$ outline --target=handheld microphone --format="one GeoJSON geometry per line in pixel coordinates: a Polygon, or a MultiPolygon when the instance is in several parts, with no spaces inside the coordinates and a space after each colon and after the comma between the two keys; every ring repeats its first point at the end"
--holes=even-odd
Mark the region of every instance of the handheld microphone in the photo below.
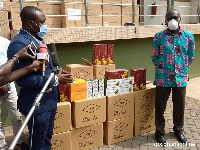
{"type": "Polygon", "coordinates": [[[57,70],[58,72],[59,70],[59,60],[56,49],[55,44],[56,43],[50,43],[48,47],[50,52],[50,54],[52,58],[53,65],[57,70]]]}
{"type": "MultiPolygon", "coordinates": [[[[48,57],[47,48],[46,44],[40,44],[39,47],[39,53],[37,53],[37,60],[48,60],[48,57]]],[[[45,75],[45,71],[46,69],[45,62],[42,66],[42,71],[44,77],[45,75]]]]}

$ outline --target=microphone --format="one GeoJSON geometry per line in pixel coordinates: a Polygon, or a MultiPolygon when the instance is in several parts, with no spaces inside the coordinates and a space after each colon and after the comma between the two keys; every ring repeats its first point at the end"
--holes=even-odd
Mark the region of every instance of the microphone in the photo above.
{"type": "Polygon", "coordinates": [[[55,44],[56,43],[50,43],[48,47],[50,52],[50,54],[52,58],[53,65],[57,70],[58,72],[59,70],[59,60],[56,49],[55,44]]]}
{"type": "MultiPolygon", "coordinates": [[[[47,48],[46,44],[40,44],[39,47],[39,53],[37,53],[37,60],[43,60],[41,61],[45,60],[48,60],[48,57],[47,48]]],[[[42,66],[42,71],[44,77],[45,75],[45,71],[46,69],[45,62],[42,66]]]]}

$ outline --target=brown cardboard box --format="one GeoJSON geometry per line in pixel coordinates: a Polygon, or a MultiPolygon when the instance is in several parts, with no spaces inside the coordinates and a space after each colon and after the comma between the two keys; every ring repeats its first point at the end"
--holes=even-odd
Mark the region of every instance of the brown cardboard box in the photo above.
{"type": "Polygon", "coordinates": [[[136,136],[141,134],[146,133],[150,131],[155,129],[155,110],[153,110],[139,114],[137,114],[135,115],[134,128],[134,135],[136,136]]]}
{"type": "Polygon", "coordinates": [[[19,30],[11,30],[10,33],[10,39],[13,39],[19,32],[19,30]]]}
{"type": "Polygon", "coordinates": [[[60,17],[56,17],[46,16],[46,23],[49,29],[50,28],[61,28],[62,25],[61,24],[62,18],[60,17]]]}
{"type": "Polygon", "coordinates": [[[103,15],[118,15],[116,16],[103,16],[103,26],[121,26],[121,6],[117,6],[103,5],[103,15]]]}
{"type": "Polygon", "coordinates": [[[129,118],[119,119],[121,120],[109,121],[105,122],[104,127],[104,142],[108,145],[109,145],[120,142],[127,140],[133,137],[133,117],[127,117],[129,118]]]}
{"type": "Polygon", "coordinates": [[[102,0],[87,0],[87,3],[102,3],[102,0]]]}
{"type": "MultiPolygon", "coordinates": [[[[132,4],[132,0],[122,0],[122,4],[132,4]]],[[[137,0],[135,0],[135,5],[137,5],[137,0]]]]}
{"type": "Polygon", "coordinates": [[[93,65],[93,68],[94,78],[104,78],[105,80],[105,71],[108,70],[114,70],[115,68],[115,64],[110,64],[108,65],[93,65]]]}
{"type": "MultiPolygon", "coordinates": [[[[11,18],[15,18],[14,20],[11,21],[11,25],[12,25],[11,28],[13,31],[14,29],[20,29],[22,26],[21,20],[20,17],[17,17],[18,16],[20,15],[20,6],[19,3],[16,3],[16,4],[12,5],[12,7],[9,8],[11,9],[11,18]],[[17,18],[15,18],[16,16],[17,18]]],[[[23,5],[25,7],[25,6],[34,6],[37,7],[37,3],[33,3],[33,2],[23,2],[23,5]]]]}
{"type": "MultiPolygon", "coordinates": [[[[1,26],[1,36],[7,39],[10,39],[10,32],[9,23],[7,23],[1,26]]],[[[5,22],[8,21],[8,12],[6,11],[0,11],[0,24],[5,22]]]]}
{"type": "Polygon", "coordinates": [[[93,79],[93,66],[89,61],[85,60],[84,59],[85,64],[72,64],[66,65],[66,71],[67,71],[72,74],[73,74],[73,79],[93,79]]]}
{"type": "MultiPolygon", "coordinates": [[[[102,26],[102,16],[99,15],[103,15],[102,14],[102,7],[103,6],[99,5],[88,4],[88,24],[90,26],[102,26]],[[90,15],[98,15],[98,16],[89,16],[90,15]]],[[[85,8],[83,8],[84,13],[83,13],[85,16],[85,8]]],[[[101,4],[102,2],[102,0],[101,0],[101,4]]]]}
{"type": "Polygon", "coordinates": [[[103,124],[101,123],[99,124],[93,125],[77,129],[72,129],[72,150],[88,150],[99,147],[103,146],[103,124]]]}
{"type": "MultiPolygon", "coordinates": [[[[122,22],[122,26],[124,26],[126,22],[132,22],[133,21],[132,18],[133,18],[132,15],[133,14],[132,11],[132,6],[122,6],[122,22]],[[123,16],[124,15],[130,15],[128,16],[123,16]]],[[[135,6],[135,24],[138,24],[139,22],[139,15],[138,17],[139,13],[139,6],[135,6]]]]}
{"type": "Polygon", "coordinates": [[[145,112],[151,110],[155,108],[155,96],[156,90],[155,88],[152,88],[143,90],[137,91],[135,91],[135,114],[137,114],[145,112]]]}
{"type": "Polygon", "coordinates": [[[10,6],[9,8],[10,1],[0,1],[0,9],[2,9],[3,8],[5,9],[1,10],[2,11],[6,11],[10,12],[10,6]],[[5,8],[4,8],[4,7],[5,7],[5,8]]]}
{"type": "Polygon", "coordinates": [[[64,3],[66,4],[61,4],[61,14],[64,15],[70,15],[68,16],[62,17],[62,27],[84,27],[85,25],[85,19],[84,4],[80,4],[64,3]],[[77,15],[78,16],[73,16],[73,15],[77,15]]]}
{"type": "Polygon", "coordinates": [[[135,116],[134,115],[134,93],[128,93],[130,94],[126,94],[107,97],[107,121],[111,121],[124,118],[127,117],[135,116]]]}
{"type": "Polygon", "coordinates": [[[54,123],[54,127],[53,134],[55,134],[68,131],[72,129],[71,120],[71,103],[69,102],[61,102],[57,104],[57,110],[54,123]]]}
{"type": "Polygon", "coordinates": [[[51,141],[51,150],[71,150],[72,148],[71,133],[71,131],[67,131],[69,132],[66,132],[58,134],[53,135],[51,141]]]}
{"type": "Polygon", "coordinates": [[[121,4],[121,0],[103,0],[103,3],[116,4],[121,4]]]}
{"type": "Polygon", "coordinates": [[[82,2],[83,4],[84,0],[64,0],[64,2],[82,2]]]}
{"type": "Polygon", "coordinates": [[[105,122],[106,118],[106,97],[101,97],[103,98],[98,98],[86,100],[80,101],[76,101],[73,103],[72,103],[73,121],[73,126],[76,128],[78,128],[87,126],[99,123],[105,122]]]}
{"type": "Polygon", "coordinates": [[[37,7],[46,15],[60,15],[61,13],[61,5],[59,4],[50,4],[42,2],[39,2],[37,7]]]}

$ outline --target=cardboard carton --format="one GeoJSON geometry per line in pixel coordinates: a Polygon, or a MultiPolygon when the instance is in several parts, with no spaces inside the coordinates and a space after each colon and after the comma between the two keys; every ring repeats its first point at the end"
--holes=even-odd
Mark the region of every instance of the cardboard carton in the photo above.
{"type": "Polygon", "coordinates": [[[73,116],[73,126],[76,128],[84,127],[86,126],[95,124],[104,122],[106,119],[106,97],[101,97],[103,98],[98,98],[86,100],[80,101],[75,101],[72,106],[73,116]]]}
{"type": "Polygon", "coordinates": [[[141,134],[146,133],[155,129],[155,110],[150,110],[152,111],[143,112],[145,113],[137,114],[135,115],[135,119],[134,124],[135,122],[134,129],[134,135],[136,136],[141,134]]]}
{"type": "Polygon", "coordinates": [[[121,26],[121,6],[117,6],[103,5],[103,15],[117,15],[115,16],[103,16],[103,26],[121,26]]]}
{"type": "Polygon", "coordinates": [[[70,72],[70,73],[74,75],[72,77],[75,79],[93,79],[93,66],[88,60],[84,59],[83,59],[85,63],[86,64],[72,64],[66,65],[66,71],[70,72]]]}
{"type": "Polygon", "coordinates": [[[122,119],[122,118],[134,116],[134,93],[128,93],[130,94],[125,94],[121,95],[111,96],[107,97],[107,104],[106,108],[107,112],[106,120],[109,121],[117,120],[118,119],[122,119]]]}
{"type": "Polygon", "coordinates": [[[137,114],[145,112],[151,110],[155,108],[155,99],[156,89],[154,88],[149,88],[151,89],[147,89],[138,91],[135,92],[135,114],[137,114]]]}
{"type": "Polygon", "coordinates": [[[72,83],[68,84],[69,86],[69,90],[71,93],[76,92],[80,92],[88,90],[87,89],[87,83],[85,80],[84,82],[72,83]]]}
{"type": "Polygon", "coordinates": [[[9,8],[10,2],[11,1],[0,1],[0,9],[4,8],[3,9],[3,10],[0,11],[6,11],[10,12],[10,6],[9,8]]]}
{"type": "Polygon", "coordinates": [[[103,124],[101,123],[102,124],[98,124],[85,127],[77,129],[73,129],[72,132],[72,150],[89,150],[95,148],[97,148],[103,146],[103,124]]]}
{"type": "Polygon", "coordinates": [[[108,65],[93,65],[94,74],[94,78],[104,78],[105,80],[105,71],[108,70],[114,70],[115,68],[115,64],[110,64],[108,65]]]}
{"type": "Polygon", "coordinates": [[[53,17],[50,16],[46,16],[46,23],[49,29],[50,28],[61,28],[61,19],[63,18],[59,17],[55,17],[51,16],[53,17]]]}
{"type": "Polygon", "coordinates": [[[84,4],[78,4],[68,3],[64,3],[66,4],[61,4],[61,14],[63,15],[67,15],[69,16],[62,17],[62,27],[84,27],[85,25],[85,13],[83,9],[84,8],[84,4]]]}
{"type": "Polygon", "coordinates": [[[69,93],[69,98],[70,102],[83,100],[87,99],[87,91],[80,91],[82,92],[77,92],[69,93]]]}
{"type": "Polygon", "coordinates": [[[67,131],[69,132],[59,133],[61,134],[55,134],[52,136],[51,143],[51,150],[71,150],[72,148],[71,133],[71,131],[67,131]]]}
{"type": "Polygon", "coordinates": [[[61,13],[61,5],[59,4],[52,4],[41,2],[38,3],[38,8],[46,15],[60,15],[61,13]]]}
{"type": "Polygon", "coordinates": [[[57,104],[57,108],[54,124],[53,134],[55,134],[68,131],[72,129],[71,118],[71,104],[68,102],[61,102],[57,104]]]}
{"type": "Polygon", "coordinates": [[[103,0],[103,3],[116,4],[121,4],[121,0],[103,0]]]}
{"type": "MultiPolygon", "coordinates": [[[[10,39],[10,32],[9,23],[7,23],[1,26],[1,36],[7,39],[10,39]]],[[[0,11],[0,24],[5,22],[8,21],[8,12],[6,11],[0,11]]]]}
{"type": "Polygon", "coordinates": [[[120,142],[127,140],[133,137],[133,117],[127,117],[129,118],[119,119],[121,120],[109,121],[105,122],[104,127],[104,142],[108,145],[109,145],[120,142]]]}
{"type": "MultiPolygon", "coordinates": [[[[124,26],[126,22],[132,22],[133,21],[132,17],[133,19],[132,15],[133,13],[132,6],[122,6],[122,26],[124,26]],[[126,15],[128,16],[125,16],[126,15]]],[[[134,8],[135,14],[134,19],[135,17],[135,22],[134,22],[137,26],[139,23],[139,6],[135,6],[134,8]]]]}

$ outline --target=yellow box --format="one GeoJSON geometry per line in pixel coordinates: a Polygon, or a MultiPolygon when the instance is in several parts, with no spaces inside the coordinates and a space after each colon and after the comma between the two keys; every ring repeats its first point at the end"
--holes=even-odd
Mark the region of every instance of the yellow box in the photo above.
{"type": "Polygon", "coordinates": [[[76,83],[71,83],[67,85],[69,85],[69,89],[70,93],[77,92],[82,92],[87,91],[87,83],[85,80],[84,82],[76,83]]]}
{"type": "Polygon", "coordinates": [[[77,92],[69,93],[70,100],[71,102],[80,100],[84,100],[87,99],[87,91],[82,91],[84,92],[77,92]]]}

